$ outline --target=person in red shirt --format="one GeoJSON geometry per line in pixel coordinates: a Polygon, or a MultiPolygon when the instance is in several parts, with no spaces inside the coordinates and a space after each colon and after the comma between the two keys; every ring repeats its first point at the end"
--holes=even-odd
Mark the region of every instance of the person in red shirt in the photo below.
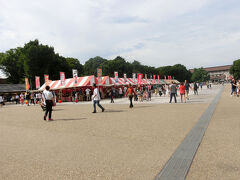
{"type": "Polygon", "coordinates": [[[135,92],[131,84],[130,83],[126,93],[126,96],[128,96],[130,101],[130,108],[133,108],[133,104],[132,101],[133,97],[135,94],[135,92]]]}
{"type": "Polygon", "coordinates": [[[184,98],[184,102],[186,103],[185,89],[185,87],[184,83],[181,83],[180,86],[180,90],[181,102],[183,102],[183,96],[184,98]]]}

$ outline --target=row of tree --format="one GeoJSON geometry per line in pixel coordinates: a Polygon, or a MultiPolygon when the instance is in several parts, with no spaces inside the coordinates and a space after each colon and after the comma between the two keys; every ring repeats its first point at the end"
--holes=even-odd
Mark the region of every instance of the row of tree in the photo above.
{"type": "MultiPolygon", "coordinates": [[[[160,75],[161,80],[166,76],[174,76],[178,80],[183,82],[184,80],[193,81],[206,81],[209,77],[206,72],[202,68],[196,69],[193,74],[188,70],[186,68],[184,65],[178,64],[171,66],[167,66],[155,68],[155,67],[143,65],[138,61],[128,62],[123,58],[119,56],[112,60],[108,60],[98,56],[94,58],[90,58],[83,66],[78,59],[60,56],[58,53],[55,53],[54,48],[47,45],[40,44],[38,40],[34,40],[27,43],[22,47],[18,47],[14,49],[10,49],[4,53],[0,53],[0,67],[5,73],[8,77],[8,81],[11,83],[23,83],[25,77],[28,77],[30,81],[30,84],[35,85],[35,76],[43,77],[45,74],[49,74],[50,79],[55,80],[59,79],[59,72],[65,72],[66,78],[72,77],[72,69],[78,69],[78,76],[89,75],[97,75],[97,68],[101,67],[103,71],[103,75],[114,76],[114,72],[117,71],[119,75],[119,77],[123,77],[123,74],[126,73],[128,77],[132,77],[132,73],[138,73],[147,74],[149,77],[154,75],[160,75]]],[[[43,78],[41,78],[41,83],[43,83],[43,78]]]]}

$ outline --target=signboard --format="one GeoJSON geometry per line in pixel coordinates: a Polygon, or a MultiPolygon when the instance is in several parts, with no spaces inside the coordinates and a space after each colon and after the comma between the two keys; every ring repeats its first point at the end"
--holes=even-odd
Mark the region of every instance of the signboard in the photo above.
{"type": "Polygon", "coordinates": [[[39,89],[40,87],[40,77],[39,76],[35,76],[36,89],[39,89]]]}
{"type": "Polygon", "coordinates": [[[77,84],[78,73],[79,72],[75,69],[72,70],[73,75],[74,83],[77,84]]]}
{"type": "Polygon", "coordinates": [[[65,84],[65,72],[60,72],[60,76],[61,86],[64,86],[65,84]]]}
{"type": "Polygon", "coordinates": [[[48,86],[49,84],[49,75],[44,75],[45,85],[48,86]]]}

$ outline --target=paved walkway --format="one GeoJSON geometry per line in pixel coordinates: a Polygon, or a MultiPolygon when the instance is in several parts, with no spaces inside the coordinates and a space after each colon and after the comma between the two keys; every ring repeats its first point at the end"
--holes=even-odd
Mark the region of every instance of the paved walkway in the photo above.
{"type": "Polygon", "coordinates": [[[202,142],[195,157],[187,178],[187,180],[236,180],[240,179],[240,98],[236,97],[230,97],[230,86],[228,86],[223,93],[212,118],[209,125],[202,142]]]}
{"type": "MultiPolygon", "coordinates": [[[[0,109],[1,113],[0,124],[0,179],[66,179],[129,180],[139,180],[154,179],[183,140],[202,115],[217,92],[217,88],[211,90],[202,91],[199,96],[192,96],[191,102],[184,104],[171,104],[143,103],[135,104],[134,109],[129,109],[127,104],[128,102],[116,104],[103,103],[107,112],[94,114],[90,113],[92,109],[92,104],[62,104],[56,107],[54,113],[54,122],[46,122],[42,120],[43,113],[39,107],[35,106],[26,107],[16,106],[10,106],[0,109]]],[[[194,168],[192,168],[189,175],[193,172],[194,168]]],[[[191,179],[197,179],[189,177],[191,179]]]]}

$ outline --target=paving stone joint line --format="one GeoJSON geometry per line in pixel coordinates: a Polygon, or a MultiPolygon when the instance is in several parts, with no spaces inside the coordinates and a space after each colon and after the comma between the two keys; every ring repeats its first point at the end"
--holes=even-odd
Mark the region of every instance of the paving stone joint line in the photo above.
{"type": "Polygon", "coordinates": [[[203,137],[215,110],[220,98],[224,88],[222,87],[211,103],[206,110],[202,115],[194,127],[192,128],[183,141],[172,155],[160,172],[156,177],[155,180],[184,180],[186,177],[190,168],[197,151],[202,141],[203,137]]]}

